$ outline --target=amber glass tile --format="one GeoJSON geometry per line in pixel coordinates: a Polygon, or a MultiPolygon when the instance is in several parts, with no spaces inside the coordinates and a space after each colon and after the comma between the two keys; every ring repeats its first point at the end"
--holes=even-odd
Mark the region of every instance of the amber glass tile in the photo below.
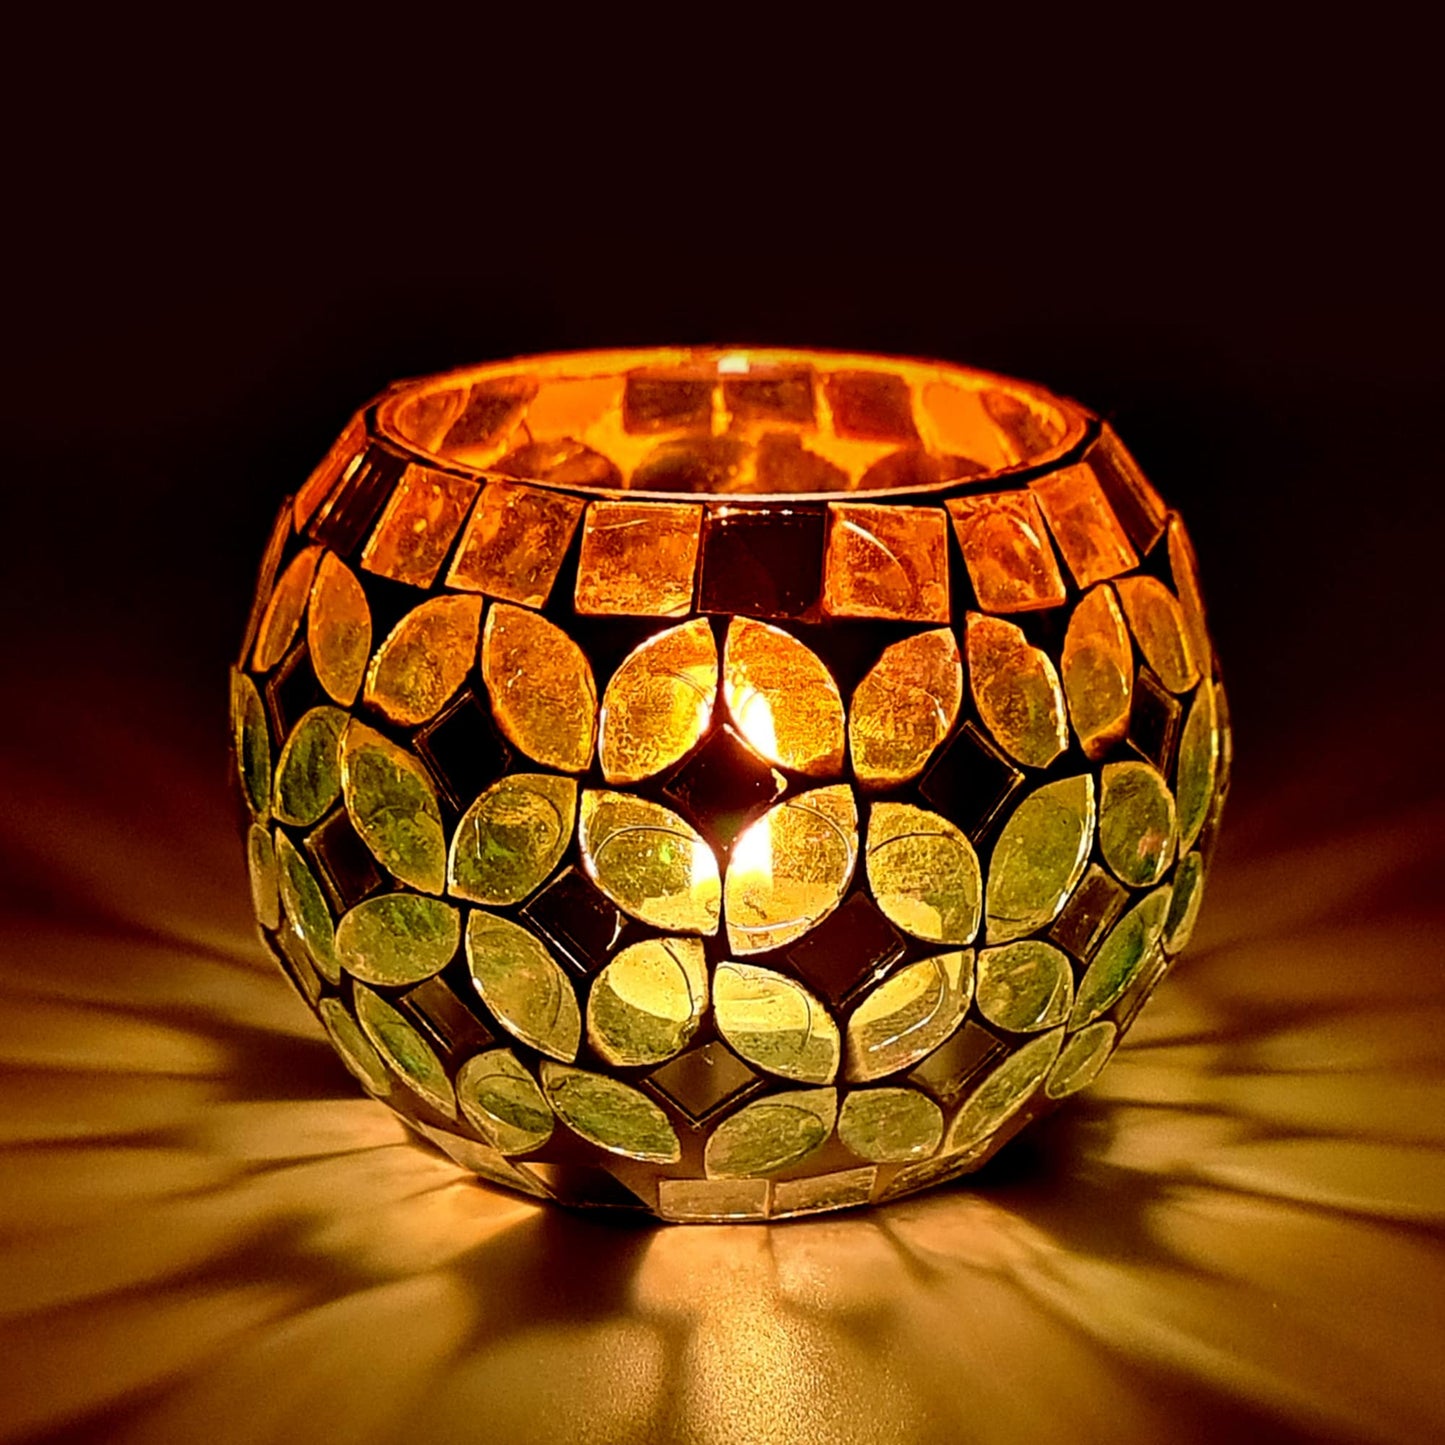
{"type": "Polygon", "coordinates": [[[826,515],[822,509],[754,508],[717,508],[708,511],[702,533],[699,611],[743,615],[761,618],[797,618],[812,609],[821,593],[826,515]]]}
{"type": "Polygon", "coordinates": [[[825,391],[836,435],[852,439],[914,441],[918,436],[912,409],[912,400],[906,379],[893,374],[865,371],[845,371],[832,373],[825,381],[825,391]]]}
{"type": "Polygon", "coordinates": [[[381,887],[383,876],[371,852],[356,831],[345,808],[339,809],[305,837],[305,848],[315,862],[321,877],[339,911],[349,908],[381,887]]]}
{"type": "Polygon", "coordinates": [[[832,503],[829,507],[829,527],[825,565],[824,607],[833,616],[940,622],[949,621],[947,515],[942,508],[832,503]]]}
{"type": "Polygon", "coordinates": [[[1149,552],[1163,531],[1167,513],[1162,500],[1110,426],[1105,422],[1097,441],[1086,455],[1086,461],[1093,470],[1118,519],[1141,554],[1149,552]]]}
{"type": "Polygon", "coordinates": [[[1129,892],[1096,864],[1091,863],[1049,931],[1050,938],[1082,962],[1088,962],[1104,936],[1117,918],[1129,898],[1129,892]]]}
{"type": "Polygon", "coordinates": [[[450,427],[462,413],[468,398],[468,387],[463,383],[394,397],[382,404],[383,427],[395,432],[411,444],[431,452],[439,450],[450,427]]]}
{"type": "Polygon", "coordinates": [[[339,478],[312,518],[307,528],[307,535],[342,556],[348,556],[356,550],[393,493],[407,466],[407,459],[373,443],[339,478]]]}
{"type": "Polygon", "coordinates": [[[452,543],[479,490],[477,483],[426,467],[413,464],[407,468],[362,553],[362,568],[396,581],[426,588],[435,581],[452,543]]]}
{"type": "Polygon", "coordinates": [[[750,749],[729,725],[718,728],[670,780],[664,791],[709,839],[727,849],[753,815],[780,797],[786,785],[784,777],[750,749]]]}
{"type": "Polygon", "coordinates": [[[633,470],[629,484],[632,489],[657,492],[714,493],[736,490],[751,456],[751,448],[741,438],[701,436],[673,439],[660,443],[639,462],[633,470]]]}
{"type": "Polygon", "coordinates": [[[440,449],[449,452],[490,449],[504,440],[519,420],[537,389],[537,382],[529,377],[505,377],[473,384],[462,410],[447,430],[440,449]]]}
{"type": "Polygon", "coordinates": [[[852,490],[852,479],[846,470],[806,447],[798,432],[768,432],[758,440],[754,462],[754,489],[759,493],[803,493],[814,495],[825,492],[852,490]]]}
{"type": "Polygon", "coordinates": [[[1065,589],[1035,496],[1025,491],[951,499],[946,505],[981,609],[994,613],[1009,613],[1057,606],[1065,599],[1065,589]]]}
{"type": "Polygon", "coordinates": [[[553,947],[555,952],[579,974],[586,976],[602,967],[623,933],[624,920],[620,910],[593,885],[579,869],[568,867],[522,909],[522,915],[553,947]]]}
{"type": "Polygon", "coordinates": [[[775,423],[811,426],[815,420],[814,373],[809,367],[754,368],[747,375],[725,376],[723,380],[723,399],[725,408],[736,421],[775,423]]]}
{"type": "Polygon", "coordinates": [[[570,437],[562,437],[557,439],[531,442],[510,452],[489,467],[490,471],[521,480],[546,481],[561,486],[619,488],[624,482],[617,464],[603,454],[570,437]]]}
{"type": "Polygon", "coordinates": [[[315,545],[305,548],[292,559],[273,588],[260,621],[252,661],[253,668],[258,672],[268,671],[280,661],[293,641],[306,606],[323,550],[315,545]]]}
{"type": "Polygon", "coordinates": [[[1127,740],[1137,752],[1167,776],[1171,774],[1176,752],[1183,708],[1179,700],[1169,693],[1149,669],[1140,668],[1135,685],[1127,740]]]}
{"type": "Polygon", "coordinates": [[[925,775],[919,788],[923,796],[939,813],[958,825],[975,842],[984,833],[1023,781],[1023,773],[970,722],[965,722],[953,740],[925,775]]]}
{"type": "Polygon", "coordinates": [[[911,1071],[907,1080],[920,1086],[946,1105],[956,1100],[972,1080],[1005,1052],[1005,1045],[987,1029],[969,1019],[942,1045],[911,1071]]]}
{"type": "Polygon", "coordinates": [[[786,953],[788,967],[836,1008],[858,992],[883,976],[905,955],[904,939],[866,894],[856,893],[786,953]]]}
{"type": "Polygon", "coordinates": [[[921,446],[914,445],[889,453],[870,464],[861,474],[856,485],[856,491],[892,489],[916,489],[933,485],[948,478],[955,459],[936,456],[921,446]]]}
{"type": "Polygon", "coordinates": [[[471,692],[467,690],[433,722],[415,736],[414,745],[427,763],[449,801],[460,810],[468,807],[485,788],[502,776],[511,762],[512,755],[486,709],[471,692]]]}
{"type": "Polygon", "coordinates": [[[576,499],[537,488],[493,481],[484,488],[469,519],[445,583],[451,587],[481,592],[532,608],[545,605],[585,505],[576,499]]]}
{"type": "Polygon", "coordinates": [[[297,493],[294,503],[294,520],[297,531],[304,529],[316,510],[330,493],[341,475],[366,444],[366,428],[364,415],[354,417],[297,493]]]}
{"type": "Polygon", "coordinates": [[[1138,557],[1096,477],[1087,463],[1063,468],[1033,483],[1032,489],[1076,583],[1083,589],[1118,575],[1137,565],[1138,557]]]}
{"type": "Polygon", "coordinates": [[[692,376],[676,371],[641,369],[628,374],[626,381],[623,402],[623,425],[628,433],[650,433],[670,431],[707,431],[711,428],[714,382],[711,376],[692,376]]]}
{"type": "Polygon", "coordinates": [[[1057,444],[1060,433],[1050,418],[1021,398],[1003,390],[989,388],[980,392],[980,400],[984,410],[1004,434],[1014,442],[1021,461],[1026,461],[1057,444]]]}
{"type": "Polygon", "coordinates": [[[480,1051],[495,1042],[495,1037],[466,1003],[441,976],[435,976],[403,994],[396,1000],[397,1007],[420,1031],[442,1058],[452,1060],[480,1051]]]}
{"type": "Polygon", "coordinates": [[[278,741],[287,738],[301,717],[313,708],[328,703],[329,699],[312,669],[307,646],[303,643],[292,652],[265,683],[264,694],[274,734],[278,741]]]}
{"type": "Polygon", "coordinates": [[[645,616],[683,616],[691,609],[703,508],[690,504],[615,502],[593,502],[588,509],[578,565],[575,604],[580,613],[645,616]]]}
{"type": "Polygon", "coordinates": [[[672,1103],[695,1124],[702,1123],[726,1105],[736,1101],[762,1082],[760,1077],[719,1040],[713,1040],[671,1060],[648,1075],[647,1082],[656,1091],[672,1103]]]}

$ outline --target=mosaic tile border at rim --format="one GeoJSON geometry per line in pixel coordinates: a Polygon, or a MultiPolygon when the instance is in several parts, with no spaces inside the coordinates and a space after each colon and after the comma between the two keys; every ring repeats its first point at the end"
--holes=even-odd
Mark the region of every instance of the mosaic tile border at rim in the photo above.
{"type": "Polygon", "coordinates": [[[948,364],[811,351],[699,348],[529,357],[397,385],[361,411],[276,517],[232,684],[232,742],[254,909],[262,937],[360,1083],[422,1135],[486,1180],[565,1204],[634,1209],[674,1222],[772,1220],[895,1198],[975,1170],[1031,1120],[1092,1082],[1193,932],[1229,778],[1231,733],[1188,536],[1106,422],[1036,386],[948,364]]]}

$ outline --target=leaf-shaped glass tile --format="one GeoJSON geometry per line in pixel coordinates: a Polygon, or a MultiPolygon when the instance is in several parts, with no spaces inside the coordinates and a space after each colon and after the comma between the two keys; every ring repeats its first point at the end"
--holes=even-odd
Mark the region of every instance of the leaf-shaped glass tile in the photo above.
{"type": "Polygon", "coordinates": [[[487,1009],[521,1042],[556,1059],[570,1062],[576,1055],[581,1036],[581,1016],[571,981],[541,942],[518,923],[477,909],[469,915],[466,930],[466,954],[474,984],[487,1009]]]}
{"type": "Polygon", "coordinates": [[[834,1088],[797,1089],[767,1096],[743,1107],[720,1123],[709,1138],[704,1153],[705,1172],[710,1177],[739,1178],[768,1176],[805,1158],[824,1143],[833,1130],[837,1112],[837,1092],[834,1088]]]}
{"type": "Polygon", "coordinates": [[[416,1094],[438,1111],[452,1118],[456,1117],[456,1099],[449,1077],[434,1051],[417,1030],[392,1006],[369,989],[358,983],[353,985],[353,999],[357,1018],[366,1036],[389,1069],[416,1094]]]}
{"type": "Polygon", "coordinates": [[[372,626],[370,611],[365,592],[354,574],[337,556],[327,552],[320,561],[310,599],[307,622],[308,649],[313,670],[324,691],[338,704],[347,708],[354,702],[361,687],[371,646],[372,626]]]}
{"type": "Polygon", "coordinates": [[[445,883],[447,849],[434,784],[418,758],[354,718],[343,733],[341,752],[343,797],[355,830],[379,862],[400,881],[426,893],[441,894],[445,883]]]}
{"type": "Polygon", "coordinates": [[[542,765],[573,773],[585,770],[592,761],[597,720],[597,695],[591,667],[578,645],[554,624],[535,613],[507,603],[493,603],[483,630],[481,666],[496,720],[504,733],[523,753],[542,765]]]}
{"type": "Polygon", "coordinates": [[[1138,975],[1158,945],[1171,902],[1172,888],[1167,884],[1154,890],[1123,915],[1103,941],[1078,986],[1076,1000],[1069,1019],[1069,1030],[1077,1030],[1103,1013],[1119,998],[1138,975]]]}
{"type": "Polygon", "coordinates": [[[1215,788],[1219,759],[1219,727],[1215,688],[1206,678],[1200,684],[1183,729],[1177,766],[1177,800],[1180,850],[1187,850],[1193,846],[1203,825],[1215,788]]]}
{"type": "Polygon", "coordinates": [[[970,611],[966,623],[966,644],[971,691],[981,718],[1003,750],[1025,765],[1045,768],[1066,748],[1068,740],[1063,692],[1053,663],[1045,652],[1030,645],[1018,625],[970,611]]]}
{"type": "Polygon", "coordinates": [[[938,1048],[961,1025],[973,993],[974,957],[972,950],[958,950],[927,958],[901,968],[868,994],[854,1011],[847,1024],[846,1078],[854,1082],[865,1082],[904,1070],[938,1048]]]}
{"type": "Polygon", "coordinates": [[[1073,1003],[1073,976],[1069,959],[1061,950],[1040,940],[1026,939],[981,951],[977,960],[976,998],[979,1011],[986,1020],[1005,1030],[1018,1033],[1033,1032],[1063,1024],[1073,1003]]]}
{"type": "Polygon", "coordinates": [[[391,1091],[391,1076],[368,1038],[340,1000],[333,997],[320,1000],[318,1007],[320,1019],[334,1049],[346,1067],[369,1092],[383,1097],[391,1091]]]}
{"type": "Polygon", "coordinates": [[[882,912],[897,926],[925,941],[959,945],[970,943],[977,932],[982,906],[982,876],[975,849],[961,830],[942,816],[907,804],[875,802],[870,813],[867,841],[867,874],[874,898],[882,912]]]}
{"type": "Polygon", "coordinates": [[[834,1082],[842,1049],[839,1029],[822,1003],[796,980],[762,967],[728,961],[718,964],[713,980],[714,1013],[719,1033],[743,1059],[766,1071],[799,1082],[821,1084],[834,1082]]]}
{"type": "Polygon", "coordinates": [[[1174,801],[1162,776],[1152,765],[1141,761],[1125,761],[1106,765],[1102,772],[1098,825],[1100,849],[1107,864],[1121,881],[1133,887],[1148,887],[1159,881],[1174,857],[1177,832],[1174,801]]]}
{"type": "Polygon", "coordinates": [[[541,1146],[552,1135],[554,1119],[551,1109],[533,1077],[508,1049],[498,1047],[469,1059],[458,1073],[455,1089],[464,1117],[503,1155],[523,1154],[541,1146]]]}
{"type": "Polygon", "coordinates": [[[1207,672],[1212,649],[1208,635],[1201,589],[1199,585],[1197,563],[1192,544],[1179,516],[1172,516],[1168,524],[1167,541],[1170,570],[1183,614],[1191,651],[1202,671],[1207,672]]]}
{"type": "Polygon", "coordinates": [[[774,806],[741,833],[732,847],[726,881],[725,906],[729,946],[734,953],[749,954],[776,948],[803,935],[834,910],[842,898],[855,868],[858,838],[857,810],[851,788],[843,784],[811,790],[774,806]]]}
{"type": "Polygon", "coordinates": [[[962,703],[963,669],[957,642],[950,628],[940,628],[913,635],[887,647],[854,692],[849,719],[849,741],[854,773],[864,786],[891,787],[916,778],[955,723],[962,703]]]}
{"type": "Polygon", "coordinates": [[[248,873],[253,909],[258,922],[265,928],[274,929],[279,925],[280,917],[278,869],[270,833],[264,825],[254,822],[247,831],[247,857],[248,873]]]}
{"type": "Polygon", "coordinates": [[[937,1150],[943,1131],[943,1113],[935,1102],[917,1090],[901,1087],[880,1087],[852,1091],[845,1097],[838,1121],[838,1135],[844,1146],[863,1159],[879,1163],[915,1162],[929,1157],[937,1150]]]}
{"type": "Polygon", "coordinates": [[[1115,584],[1127,618],[1145,658],[1166,688],[1175,693],[1187,692],[1200,678],[1200,663],[1189,640],[1185,617],[1179,602],[1162,582],[1150,576],[1132,576],[1118,579],[1115,584]]]}
{"type": "Polygon", "coordinates": [[[542,1085],[547,1099],[558,1117],[579,1136],[613,1153],[653,1163],[674,1163],[682,1156],[678,1138],[662,1109],[639,1090],[608,1076],[545,1061],[542,1065],[542,1085]]]}
{"type": "Polygon", "coordinates": [[[963,1103],[951,1126],[945,1147],[947,1153],[967,1152],[991,1137],[1032,1098],[1059,1056],[1064,1038],[1064,1029],[1057,1028],[1032,1040],[1013,1053],[987,1075],[963,1103]]]}
{"type": "Polygon", "coordinates": [[[344,915],[337,926],[335,942],[337,955],[347,972],[369,984],[395,986],[417,983],[440,972],[455,955],[460,942],[461,928],[459,910],[435,898],[413,893],[395,892],[363,900],[344,915]]]}
{"type": "Polygon", "coordinates": [[[1204,872],[1202,855],[1196,851],[1188,854],[1181,860],[1172,881],[1173,893],[1163,935],[1164,949],[1171,955],[1178,954],[1187,946],[1196,924],[1203,896],[1204,872]]]}
{"type": "Polygon", "coordinates": [[[269,813],[271,784],[271,748],[264,703],[257,688],[249,676],[237,670],[232,672],[231,704],[234,752],[243,793],[252,813],[259,819],[265,819],[269,813]]]}
{"type": "Polygon", "coordinates": [[[274,815],[283,822],[307,827],[319,820],[335,801],[341,789],[340,738],[349,719],[345,712],[335,707],[321,706],[308,710],[297,723],[282,749],[276,771],[274,794],[274,815]]]}
{"type": "Polygon", "coordinates": [[[1068,1039],[1046,1078],[1045,1093],[1051,1099],[1061,1099],[1084,1089],[1098,1076],[1111,1054],[1117,1037],[1117,1028],[1112,1022],[1101,1020],[1082,1029],[1068,1039]]]}
{"type": "Polygon", "coordinates": [[[451,593],[426,600],[404,616],[381,644],[367,670],[364,701],[391,721],[406,727],[418,726],[435,716],[460,687],[476,655],[483,602],[479,596],[451,593]]]}
{"type": "Polygon", "coordinates": [[[729,626],[723,660],[723,692],[732,721],[745,740],[761,757],[778,766],[815,776],[832,776],[841,771],[845,728],[844,706],[836,683],[817,655],[785,630],[744,617],[734,617],[729,626]]]}
{"type": "Polygon", "coordinates": [[[507,775],[485,790],[462,816],[452,840],[448,866],[448,891],[455,896],[490,906],[504,906],[519,902],[541,885],[556,866],[571,839],[576,811],[577,785],[573,779],[551,774],[516,773],[507,775]]]}
{"type": "Polygon", "coordinates": [[[1007,942],[1048,925],[1058,914],[1087,866],[1095,828],[1095,790],[1092,776],[1084,774],[1047,783],[1024,798],[1001,831],[989,865],[986,899],[986,936],[991,943],[1007,942]]]}
{"type": "Polygon", "coordinates": [[[658,804],[625,794],[601,790],[583,792],[580,812],[579,839],[583,867],[600,889],[627,913],[660,929],[713,935],[718,927],[721,887],[716,858],[705,841],[677,814],[658,804]]]}
{"type": "Polygon", "coordinates": [[[653,938],[625,947],[599,972],[591,987],[587,1008],[587,1039],[606,1062],[623,1067],[658,1064],[680,1052],[695,1034],[708,1004],[708,980],[703,945],[696,938],[653,938]]]}
{"type": "Polygon", "coordinates": [[[1127,629],[1111,586],[1102,584],[1091,589],[1075,607],[1064,639],[1061,668],[1063,685],[1074,730],[1087,757],[1097,759],[1128,733],[1134,680],[1133,654],[1127,629]]]}
{"type": "Polygon", "coordinates": [[[614,784],[634,783],[653,776],[680,760],[698,743],[711,721],[719,674],[716,645],[707,619],[697,618],[647,639],[623,661],[607,686],[602,703],[599,733],[599,755],[605,779],[614,784]]]}
{"type": "Polygon", "coordinates": [[[302,615],[306,608],[314,576],[322,554],[321,546],[311,545],[295,556],[276,584],[263,615],[253,657],[253,666],[257,672],[268,672],[285,654],[295,635],[302,615]]]}
{"type": "Polygon", "coordinates": [[[285,834],[278,829],[275,836],[275,850],[278,867],[280,895],[287,923],[295,936],[300,940],[317,970],[333,984],[340,980],[340,964],[335,949],[334,925],[328,904],[307,863],[285,834]]]}

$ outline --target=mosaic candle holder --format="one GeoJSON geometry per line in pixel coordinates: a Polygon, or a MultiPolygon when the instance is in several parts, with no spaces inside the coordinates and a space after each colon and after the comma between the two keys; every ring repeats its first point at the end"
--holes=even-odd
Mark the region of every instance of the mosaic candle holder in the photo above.
{"type": "Polygon", "coordinates": [[[858,356],[748,349],[590,353],[519,360],[398,385],[360,412],[275,522],[232,688],[233,739],[255,912],[264,937],[362,1086],[485,1180],[568,1204],[623,1207],[678,1221],[771,1219],[894,1198],[976,1169],[1027,1122],[1094,1079],[1193,931],[1229,774],[1229,728],[1188,537],[1105,422],[1033,385],[947,365],[858,356]]]}

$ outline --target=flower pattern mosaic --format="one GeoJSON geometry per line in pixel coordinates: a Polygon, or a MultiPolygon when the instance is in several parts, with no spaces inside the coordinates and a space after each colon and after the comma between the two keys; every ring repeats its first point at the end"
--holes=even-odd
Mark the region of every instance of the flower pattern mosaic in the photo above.
{"type": "Polygon", "coordinates": [[[1106,424],[1034,387],[949,366],[803,353],[675,351],[549,357],[397,386],[359,415],[277,518],[231,691],[233,755],[257,925],[361,1086],[490,1182],[566,1203],[631,1208],[679,1221],[772,1219],[894,1198],[975,1170],[1031,1119],[1093,1081],[1193,932],[1229,775],[1230,730],[1189,539],[1106,424]]]}

